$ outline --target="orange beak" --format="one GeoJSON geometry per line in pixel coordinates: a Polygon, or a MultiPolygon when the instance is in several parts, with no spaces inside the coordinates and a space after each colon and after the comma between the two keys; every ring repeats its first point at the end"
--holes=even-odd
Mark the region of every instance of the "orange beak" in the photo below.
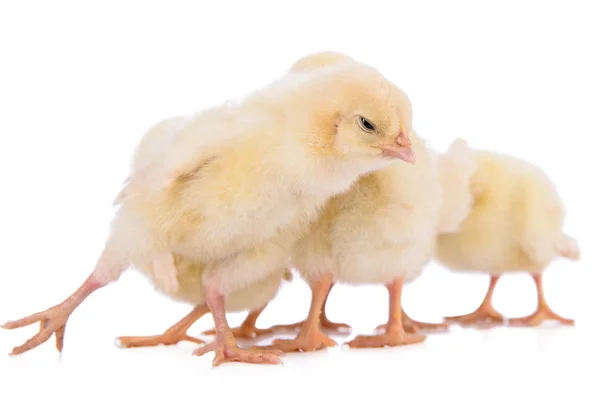
{"type": "Polygon", "coordinates": [[[387,144],[376,146],[384,151],[382,154],[386,156],[395,158],[400,159],[406,162],[414,165],[416,161],[416,157],[414,153],[412,148],[412,144],[408,136],[402,130],[397,137],[395,143],[390,145],[387,144]]]}

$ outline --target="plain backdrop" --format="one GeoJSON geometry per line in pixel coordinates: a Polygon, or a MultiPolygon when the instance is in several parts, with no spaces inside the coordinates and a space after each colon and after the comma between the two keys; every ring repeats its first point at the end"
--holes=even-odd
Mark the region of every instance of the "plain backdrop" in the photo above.
{"type": "MultiPolygon", "coordinates": [[[[136,142],[153,123],[172,115],[193,112],[259,88],[286,71],[300,57],[319,50],[336,50],[374,66],[408,93],[414,105],[414,128],[437,149],[443,150],[457,137],[464,137],[474,147],[507,152],[539,164],[555,182],[568,209],[565,230],[579,240],[583,255],[580,262],[555,261],[545,276],[547,299],[556,312],[576,319],[576,327],[499,328],[486,331],[452,328],[451,333],[432,336],[423,344],[392,349],[350,351],[342,346],[311,354],[285,355],[283,366],[227,364],[211,369],[213,354],[192,358],[193,344],[134,350],[119,350],[112,342],[117,335],[159,334],[191,309],[155,293],[137,271],[128,272],[115,284],[94,294],[74,313],[67,327],[64,353],[59,357],[51,341],[19,357],[0,356],[1,398],[101,399],[157,396],[171,398],[297,398],[353,395],[398,398],[524,398],[557,395],[580,399],[600,399],[598,384],[598,263],[598,206],[600,78],[600,5],[594,1],[411,1],[319,2],[145,1],[53,1],[0,2],[0,169],[2,188],[0,212],[0,320],[20,318],[64,300],[89,274],[104,243],[113,211],[111,204],[125,178],[136,142]]],[[[480,303],[488,285],[485,275],[454,274],[432,263],[421,278],[405,290],[404,305],[413,318],[438,322],[444,315],[470,312],[480,303]]],[[[355,333],[369,333],[388,316],[385,287],[336,287],[332,292],[327,310],[331,319],[352,324],[355,333]]],[[[259,327],[300,320],[308,310],[309,290],[299,278],[285,285],[259,321],[259,327]]],[[[535,310],[536,296],[533,283],[527,275],[515,274],[501,279],[493,304],[508,316],[523,316],[535,310]]],[[[14,331],[0,331],[0,353],[5,354],[38,331],[34,326],[14,331]]],[[[212,325],[207,316],[189,331],[195,336],[212,325]]],[[[232,327],[243,319],[244,313],[229,315],[232,327]]]]}

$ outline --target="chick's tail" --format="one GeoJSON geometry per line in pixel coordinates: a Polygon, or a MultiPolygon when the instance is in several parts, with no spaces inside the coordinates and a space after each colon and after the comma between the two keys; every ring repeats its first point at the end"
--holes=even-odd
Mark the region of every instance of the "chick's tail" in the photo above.
{"type": "Polygon", "coordinates": [[[567,258],[573,261],[576,261],[580,259],[580,249],[577,241],[572,237],[563,233],[562,232],[555,242],[554,246],[559,255],[565,258],[567,258]]]}

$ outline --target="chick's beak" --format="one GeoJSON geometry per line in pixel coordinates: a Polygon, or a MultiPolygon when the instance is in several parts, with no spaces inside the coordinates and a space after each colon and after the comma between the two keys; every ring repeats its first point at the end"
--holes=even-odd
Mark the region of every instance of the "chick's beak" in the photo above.
{"type": "Polygon", "coordinates": [[[402,131],[398,135],[394,144],[385,144],[377,146],[379,148],[383,150],[383,155],[390,157],[397,158],[414,165],[416,161],[416,157],[412,148],[412,144],[408,136],[402,131]]]}

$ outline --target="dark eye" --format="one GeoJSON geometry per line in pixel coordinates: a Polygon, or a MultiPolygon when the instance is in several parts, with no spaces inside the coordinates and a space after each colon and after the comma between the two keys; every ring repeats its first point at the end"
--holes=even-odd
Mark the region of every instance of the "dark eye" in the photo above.
{"type": "Polygon", "coordinates": [[[363,117],[359,117],[358,122],[359,120],[360,127],[367,132],[371,133],[375,131],[375,127],[373,123],[370,122],[370,121],[363,117]]]}

